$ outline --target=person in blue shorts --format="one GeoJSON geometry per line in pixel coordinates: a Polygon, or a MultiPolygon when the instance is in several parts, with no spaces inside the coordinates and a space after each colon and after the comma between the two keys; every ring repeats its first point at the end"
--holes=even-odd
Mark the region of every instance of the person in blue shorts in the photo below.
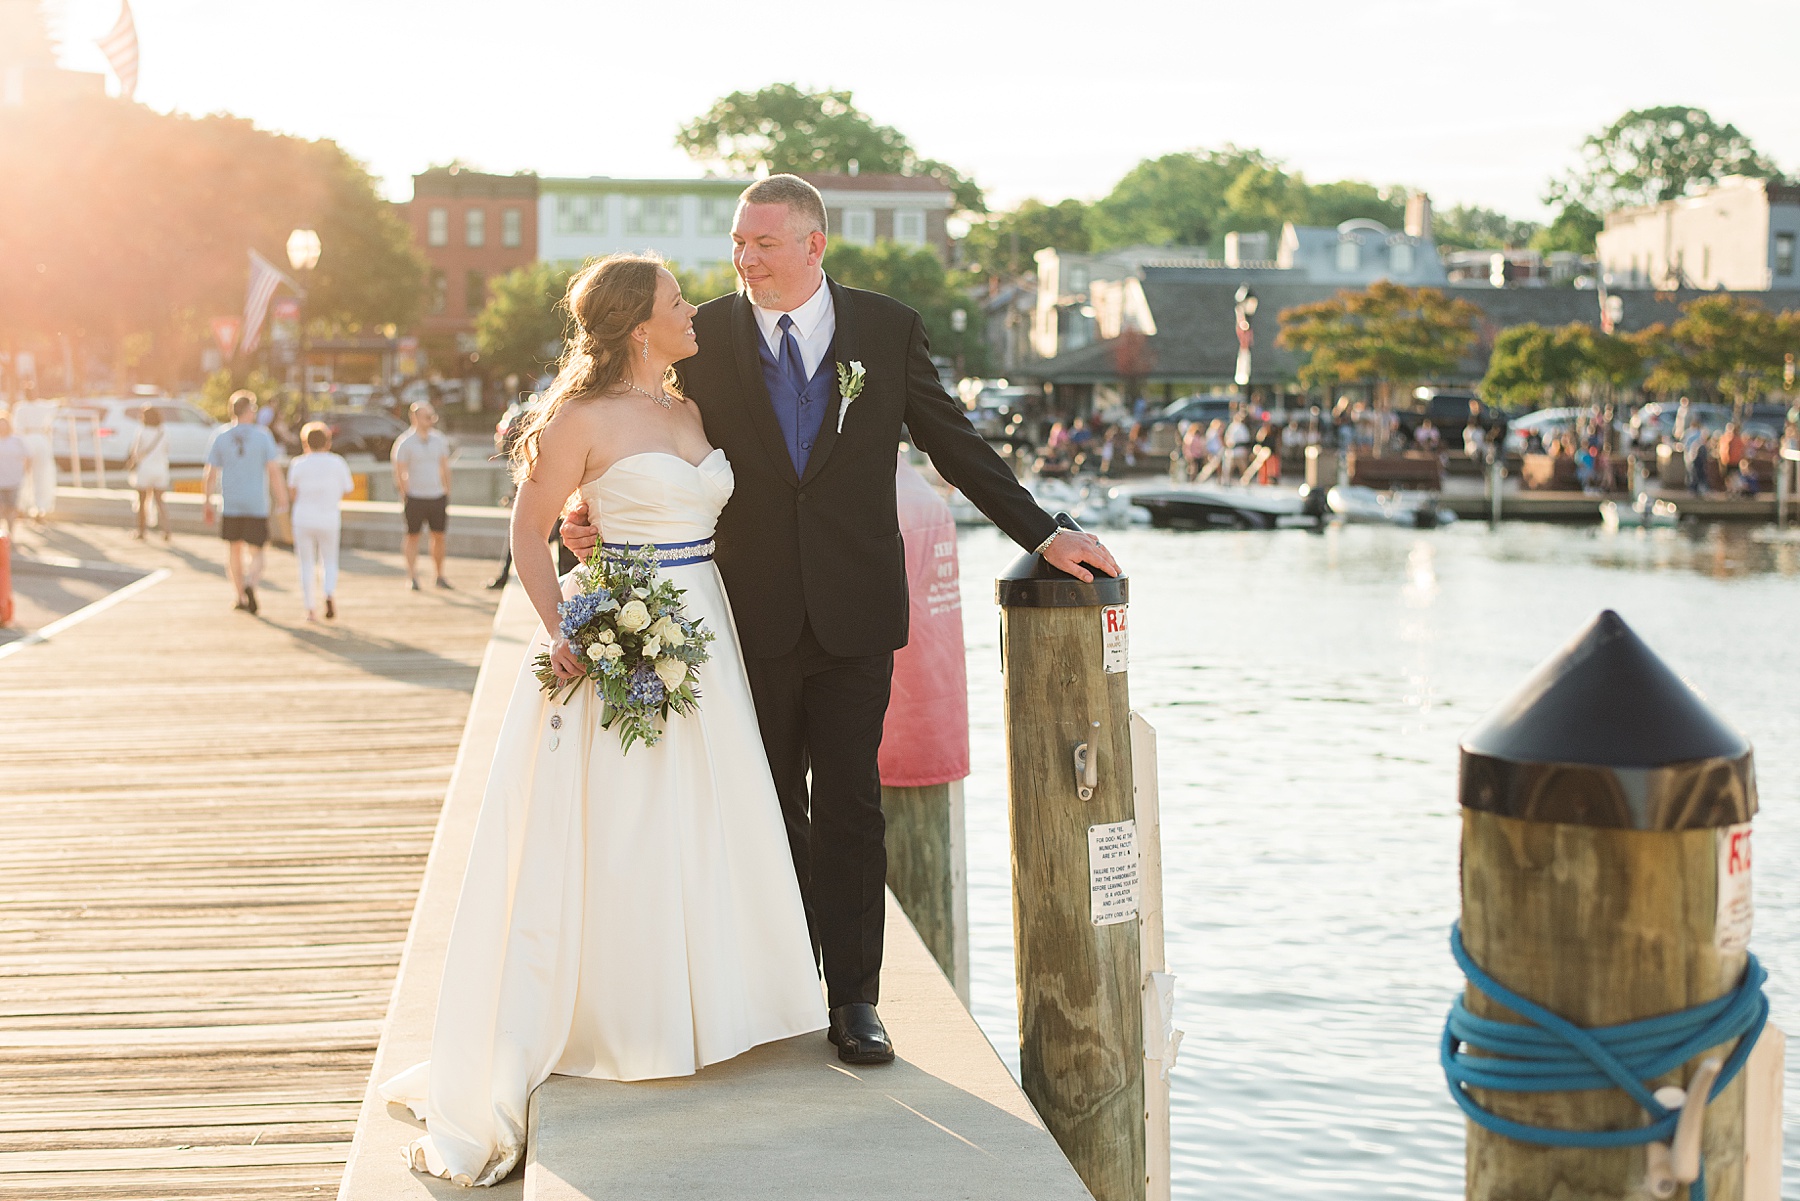
{"type": "Polygon", "coordinates": [[[257,423],[257,398],[251,391],[240,390],[231,396],[232,424],[218,431],[209,446],[203,480],[205,521],[213,523],[215,491],[219,495],[220,535],[228,543],[227,572],[234,592],[235,608],[255,615],[259,608],[254,588],[262,581],[272,494],[278,511],[285,511],[289,502],[286,481],[280,466],[281,453],[268,429],[257,423]]]}

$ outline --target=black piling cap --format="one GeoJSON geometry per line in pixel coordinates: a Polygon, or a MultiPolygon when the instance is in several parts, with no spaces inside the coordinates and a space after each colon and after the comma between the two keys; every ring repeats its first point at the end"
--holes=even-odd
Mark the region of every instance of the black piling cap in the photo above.
{"type": "MultiPolygon", "coordinates": [[[[1031,552],[1020,555],[997,579],[996,592],[997,602],[1004,607],[1091,607],[1126,603],[1128,599],[1128,580],[1124,577],[1110,577],[1095,571],[1092,583],[1083,582],[1045,561],[1040,554],[1031,552]]],[[[1060,512],[1055,515],[1056,524],[1066,529],[1079,531],[1082,527],[1066,513],[1060,512]]]]}
{"type": "Polygon", "coordinates": [[[1751,744],[1722,720],[1611,610],[1600,613],[1585,630],[1534,671],[1519,690],[1485,717],[1461,742],[1461,802],[1464,806],[1528,820],[1651,830],[1675,830],[1727,825],[1749,820],[1757,807],[1751,744]]]}

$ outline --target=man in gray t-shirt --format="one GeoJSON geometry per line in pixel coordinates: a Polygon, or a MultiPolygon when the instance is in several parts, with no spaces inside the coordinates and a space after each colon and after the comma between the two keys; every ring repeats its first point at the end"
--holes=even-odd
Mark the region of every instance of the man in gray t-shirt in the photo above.
{"type": "Polygon", "coordinates": [[[420,532],[429,526],[431,554],[436,572],[436,586],[447,589],[452,587],[445,575],[445,537],[448,497],[451,481],[451,450],[447,437],[436,429],[437,416],[429,403],[419,402],[410,406],[411,428],[394,442],[390,455],[397,490],[403,505],[406,527],[403,550],[410,589],[419,590],[416,567],[420,532]]]}

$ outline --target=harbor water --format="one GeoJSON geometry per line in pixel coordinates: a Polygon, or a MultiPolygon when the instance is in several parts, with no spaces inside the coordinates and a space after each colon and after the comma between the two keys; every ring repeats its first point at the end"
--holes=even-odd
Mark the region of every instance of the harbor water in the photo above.
{"type": "MultiPolygon", "coordinates": [[[[1167,958],[1178,979],[1177,1025],[1187,1032],[1172,1080],[1174,1196],[1212,1201],[1461,1197],[1465,1122],[1447,1094],[1435,1056],[1445,1010],[1462,983],[1446,944],[1458,907],[1457,738],[1600,609],[1612,607],[1754,744],[1759,778],[1753,947],[1770,970],[1774,1020],[1793,1031],[1800,1021],[1800,683],[1800,547],[1739,526],[1607,533],[1564,525],[1459,526],[1431,532],[1358,525],[1323,532],[1189,533],[1134,529],[1104,535],[1131,577],[1130,686],[1134,705],[1159,731],[1167,958]]],[[[961,536],[974,762],[967,789],[973,1011],[1014,1071],[1018,1070],[998,627],[992,579],[1019,552],[996,531],[977,528],[961,536]]],[[[1786,1198],[1800,1201],[1800,1071],[1789,1057],[1786,1198]]]]}

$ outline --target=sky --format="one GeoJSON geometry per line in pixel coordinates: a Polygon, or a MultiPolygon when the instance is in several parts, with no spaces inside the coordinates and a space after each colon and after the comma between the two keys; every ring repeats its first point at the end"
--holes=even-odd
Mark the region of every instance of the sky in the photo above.
{"type": "MultiPolygon", "coordinates": [[[[533,170],[546,176],[693,177],[703,170],[672,144],[677,128],[724,94],[777,82],[853,91],[859,109],[904,133],[921,154],[953,164],[988,189],[990,208],[1008,208],[1023,199],[1099,198],[1141,158],[1228,143],[1258,148],[1314,181],[1354,178],[1427,190],[1438,210],[1463,202],[1542,221],[1545,181],[1573,166],[1580,141],[1632,107],[1692,104],[1736,125],[1788,173],[1800,173],[1800,4],[1785,0],[1395,0],[1273,0],[1230,6],[1186,0],[931,0],[780,7],[704,0],[134,0],[143,61],[137,99],[159,111],[235,113],[273,130],[334,139],[372,167],[392,200],[410,198],[410,174],[455,158],[489,171],[533,170]]],[[[65,67],[105,70],[94,41],[114,24],[119,0],[51,0],[65,67]]]]}

